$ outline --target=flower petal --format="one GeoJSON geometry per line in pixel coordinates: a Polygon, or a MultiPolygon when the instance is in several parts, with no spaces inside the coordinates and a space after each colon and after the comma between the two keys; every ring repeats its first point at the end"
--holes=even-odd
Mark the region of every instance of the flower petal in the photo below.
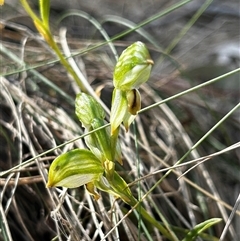
{"type": "Polygon", "coordinates": [[[137,113],[141,108],[141,97],[139,91],[137,89],[134,89],[127,91],[126,95],[128,103],[128,112],[133,115],[136,115],[137,113]]]}

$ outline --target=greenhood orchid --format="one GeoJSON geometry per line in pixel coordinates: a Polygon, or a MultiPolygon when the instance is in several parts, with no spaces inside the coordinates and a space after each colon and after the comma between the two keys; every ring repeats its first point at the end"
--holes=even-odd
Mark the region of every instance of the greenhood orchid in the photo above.
{"type": "Polygon", "coordinates": [[[138,41],[129,46],[127,49],[125,49],[119,58],[114,71],[113,79],[113,83],[115,88],[113,92],[112,105],[110,120],[111,126],[111,133],[113,136],[115,132],[117,132],[120,125],[123,121],[123,123],[127,132],[130,125],[135,118],[137,113],[141,107],[141,97],[139,91],[137,90],[140,86],[142,84],[147,81],[150,75],[151,69],[154,63],[150,56],[150,55],[144,43],[138,41]]]}
{"type": "Polygon", "coordinates": [[[89,150],[82,149],[78,149],[70,151],[61,155],[54,160],[50,167],[47,187],[62,186],[72,188],[85,185],[90,193],[94,195],[95,199],[100,198],[95,191],[95,187],[107,192],[109,192],[122,199],[130,205],[134,205],[136,201],[126,183],[115,170],[115,160],[122,164],[120,145],[118,139],[118,133],[119,127],[122,122],[127,130],[137,113],[141,107],[141,99],[140,94],[137,88],[149,78],[150,73],[153,62],[145,45],[141,42],[136,42],[124,50],[118,61],[114,71],[113,81],[115,88],[113,92],[110,120],[111,130],[107,128],[100,128],[107,124],[105,120],[105,112],[101,105],[91,96],[82,92],[76,96],[75,105],[75,111],[78,118],[87,133],[91,133],[85,137],[86,144],[89,150]]]}
{"type": "MultiPolygon", "coordinates": [[[[75,101],[75,111],[78,118],[86,132],[85,140],[86,144],[89,149],[78,149],[72,150],[57,157],[52,163],[49,170],[47,187],[51,187],[60,186],[70,188],[75,188],[84,185],[90,194],[97,200],[101,198],[96,189],[109,193],[120,199],[140,212],[143,218],[152,224],[169,240],[173,241],[178,240],[176,236],[169,226],[156,221],[144,208],[139,206],[139,202],[134,197],[128,185],[125,181],[115,170],[115,160],[122,164],[120,145],[118,139],[120,125],[123,123],[127,131],[141,107],[141,98],[138,90],[139,86],[148,80],[153,62],[145,45],[140,42],[136,42],[124,50],[117,63],[114,73],[114,89],[112,99],[112,104],[110,118],[110,130],[105,119],[105,113],[101,105],[90,95],[83,93],[78,94],[75,101]]],[[[192,232],[188,232],[187,238],[195,237],[196,231],[192,232]]],[[[202,226],[204,227],[208,226],[208,223],[202,226]]]]}

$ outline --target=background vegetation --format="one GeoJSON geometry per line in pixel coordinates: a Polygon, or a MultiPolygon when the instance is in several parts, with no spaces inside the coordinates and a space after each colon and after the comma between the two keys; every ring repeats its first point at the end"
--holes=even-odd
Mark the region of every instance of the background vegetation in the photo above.
{"type": "MultiPolygon", "coordinates": [[[[240,64],[239,1],[186,1],[94,1],[90,3],[86,1],[56,1],[51,2],[50,26],[59,47],[68,56],[68,49],[73,54],[76,65],[75,72],[84,76],[108,108],[110,107],[112,84],[112,75],[117,55],[133,42],[140,40],[147,44],[152,57],[155,62],[150,80],[140,88],[143,108],[129,133],[121,132],[121,142],[124,166],[117,166],[119,172],[131,186],[131,190],[138,199],[143,198],[142,204],[156,220],[166,219],[169,224],[182,228],[189,229],[202,222],[211,218],[221,218],[222,222],[210,228],[206,233],[224,241],[239,240],[240,211],[239,206],[240,161],[239,144],[240,129],[239,106],[240,64]],[[105,41],[113,38],[113,47],[105,41]],[[181,166],[173,167],[181,159],[181,166]]],[[[8,0],[1,9],[0,73],[1,77],[0,124],[0,225],[0,240],[163,240],[159,232],[147,224],[145,230],[141,225],[141,217],[129,213],[130,207],[111,196],[101,192],[101,199],[97,202],[92,199],[83,187],[66,191],[59,188],[49,190],[45,188],[48,168],[52,160],[61,153],[85,145],[81,137],[83,130],[74,113],[74,99],[80,88],[60,63],[54,52],[37,32],[32,22],[18,1],[8,0]]],[[[34,7],[38,13],[37,2],[31,1],[34,7]]],[[[183,238],[183,234],[178,233],[179,239],[183,238]]],[[[209,240],[206,236],[198,240],[209,240]]]]}

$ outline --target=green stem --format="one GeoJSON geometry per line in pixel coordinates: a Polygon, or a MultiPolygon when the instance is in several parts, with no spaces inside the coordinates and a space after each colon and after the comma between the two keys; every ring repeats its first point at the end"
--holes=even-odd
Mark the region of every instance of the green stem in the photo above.
{"type": "Polygon", "coordinates": [[[48,36],[48,40],[46,39],[45,39],[55,52],[59,58],[62,64],[66,69],[69,74],[71,74],[71,75],[79,87],[83,92],[87,92],[86,88],[85,87],[82,83],[82,82],[71,66],[63,55],[55,41],[53,39],[51,34],[49,32],[48,36]]]}
{"type": "MultiPolygon", "coordinates": [[[[134,209],[136,209],[138,213],[140,213],[144,220],[150,223],[158,229],[162,234],[164,236],[170,240],[173,241],[178,241],[177,237],[175,235],[172,231],[168,225],[168,227],[164,227],[161,223],[157,221],[150,215],[148,213],[140,204],[140,202],[136,200],[127,184],[123,178],[116,172],[114,172],[114,176],[112,179],[108,179],[108,181],[111,187],[111,193],[114,193],[114,195],[120,198],[134,209]]],[[[107,192],[110,191],[106,189],[102,190],[107,192]]]]}
{"type": "Polygon", "coordinates": [[[87,91],[81,80],[75,72],[71,66],[65,58],[60,50],[58,46],[54,40],[52,35],[48,26],[49,26],[47,22],[46,24],[46,19],[40,19],[33,11],[26,0],[20,0],[22,5],[28,14],[32,19],[39,33],[43,36],[45,40],[48,44],[55,52],[63,66],[65,67],[67,71],[73,78],[79,87],[83,92],[87,92],[87,91]]]}
{"type": "Polygon", "coordinates": [[[167,238],[172,241],[177,241],[178,239],[177,240],[174,234],[173,236],[173,232],[170,230],[166,229],[163,225],[150,215],[148,213],[143,207],[138,205],[137,207],[137,211],[140,212],[141,212],[142,217],[147,221],[153,225],[167,238]],[[138,209],[141,208],[141,210],[138,209]]]}

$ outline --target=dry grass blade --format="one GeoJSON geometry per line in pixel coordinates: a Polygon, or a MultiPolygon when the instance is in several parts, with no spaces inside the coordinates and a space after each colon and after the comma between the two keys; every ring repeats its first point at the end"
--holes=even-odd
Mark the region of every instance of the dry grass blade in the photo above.
{"type": "MultiPolygon", "coordinates": [[[[240,45],[234,45],[239,39],[236,28],[239,18],[235,10],[235,0],[229,1],[229,6],[223,5],[217,0],[200,14],[199,9],[212,1],[191,1],[133,1],[134,9],[129,6],[130,2],[108,4],[102,15],[104,1],[100,1],[103,6],[88,5],[83,0],[81,7],[85,12],[77,11],[73,13],[81,13],[83,18],[79,22],[79,17],[70,15],[59,24],[68,30],[55,38],[74,70],[81,78],[85,77],[88,90],[103,104],[108,116],[111,103],[112,83],[112,75],[117,55],[133,41],[141,40],[147,44],[155,63],[150,81],[141,87],[142,108],[135,122],[135,128],[130,129],[127,134],[121,129],[120,140],[124,164],[116,166],[118,172],[128,183],[135,197],[141,199],[141,204],[156,220],[172,226],[179,240],[184,239],[183,229],[191,229],[197,224],[212,218],[222,218],[223,222],[212,227],[206,234],[215,236],[222,241],[238,241],[240,236],[238,227],[240,218],[239,203],[239,169],[240,151],[239,107],[233,114],[232,110],[239,104],[239,58],[227,51],[231,47],[238,53],[240,45]],[[195,148],[191,149],[221,118],[231,114],[195,148]],[[189,150],[193,150],[182,164],[176,164],[189,150]],[[108,45],[112,35],[115,41],[108,45]],[[170,50],[167,57],[164,49],[170,50]],[[163,60],[158,65],[157,59],[163,60]],[[174,45],[173,53],[169,53],[174,45]]],[[[49,166],[55,157],[74,148],[86,148],[83,130],[74,113],[74,99],[78,89],[51,50],[35,31],[32,25],[23,27],[29,23],[20,16],[16,19],[3,15],[0,25],[2,33],[0,47],[1,60],[0,67],[0,217],[0,240],[37,241],[64,240],[79,241],[106,241],[123,240],[130,241],[165,240],[161,233],[121,200],[102,192],[99,201],[93,200],[84,187],[68,190],[59,188],[45,189],[49,166]]],[[[53,1],[53,12],[59,10],[53,1]]],[[[72,5],[74,1],[64,2],[60,4],[72,5]]],[[[206,235],[198,240],[211,240],[206,235]]],[[[53,14],[52,21],[53,28],[55,17],[53,14]]]]}

